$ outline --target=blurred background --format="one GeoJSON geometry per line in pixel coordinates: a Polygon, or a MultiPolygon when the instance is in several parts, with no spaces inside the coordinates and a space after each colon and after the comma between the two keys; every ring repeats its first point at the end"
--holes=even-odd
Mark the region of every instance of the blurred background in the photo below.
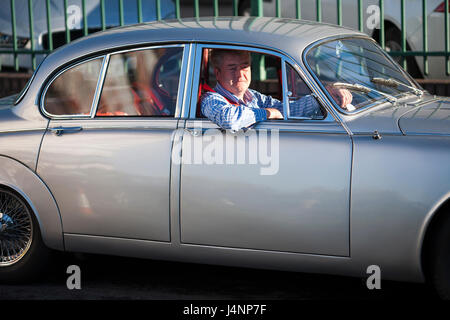
{"type": "Polygon", "coordinates": [[[372,37],[406,70],[430,93],[450,97],[450,81],[449,0],[271,0],[3,0],[0,15],[0,98],[17,93],[21,90],[44,57],[57,48],[78,38],[113,27],[164,19],[175,19],[187,17],[222,16],[264,16],[278,18],[293,18],[325,22],[345,26],[365,32],[372,37]]]}

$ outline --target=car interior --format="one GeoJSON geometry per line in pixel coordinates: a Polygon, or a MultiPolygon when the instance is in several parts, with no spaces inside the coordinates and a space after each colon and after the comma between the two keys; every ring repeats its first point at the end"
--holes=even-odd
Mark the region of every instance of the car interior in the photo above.
{"type": "MultiPolygon", "coordinates": [[[[283,99],[282,88],[282,74],[281,59],[277,56],[255,52],[251,52],[251,57],[252,79],[250,88],[264,94],[272,97],[281,101],[283,99]]],[[[207,92],[212,90],[216,84],[214,69],[210,60],[210,53],[212,49],[204,48],[202,54],[202,61],[200,73],[200,77],[196,113],[196,118],[205,118],[201,111],[201,100],[203,95],[207,92]]],[[[295,69],[288,64],[286,68],[286,76],[289,93],[289,102],[295,101],[307,95],[311,94],[311,91],[299,75],[295,69]]]]}
{"type": "MultiPolygon", "coordinates": [[[[251,52],[252,70],[252,80],[250,88],[280,100],[282,99],[281,63],[281,59],[272,55],[251,52]]],[[[216,80],[213,66],[210,62],[210,53],[211,49],[205,48],[202,54],[202,62],[200,74],[200,79],[196,113],[196,118],[206,118],[201,112],[201,98],[204,93],[212,90],[216,84],[216,80]]]]}

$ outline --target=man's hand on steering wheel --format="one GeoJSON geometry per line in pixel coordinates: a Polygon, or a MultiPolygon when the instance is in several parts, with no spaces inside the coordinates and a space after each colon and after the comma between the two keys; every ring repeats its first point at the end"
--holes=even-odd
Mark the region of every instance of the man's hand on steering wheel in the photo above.
{"type": "Polygon", "coordinates": [[[327,85],[326,88],[333,98],[339,105],[342,109],[347,109],[347,105],[352,103],[353,97],[350,91],[346,89],[338,88],[336,88],[330,85],[327,85]]]}

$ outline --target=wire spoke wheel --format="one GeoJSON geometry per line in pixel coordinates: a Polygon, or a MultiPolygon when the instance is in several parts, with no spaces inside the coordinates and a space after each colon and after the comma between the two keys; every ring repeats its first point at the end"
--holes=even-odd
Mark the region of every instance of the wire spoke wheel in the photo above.
{"type": "Polygon", "coordinates": [[[19,197],[8,191],[0,190],[0,267],[10,266],[16,263],[24,257],[30,248],[33,240],[33,221],[29,210],[27,206],[19,197]]]}

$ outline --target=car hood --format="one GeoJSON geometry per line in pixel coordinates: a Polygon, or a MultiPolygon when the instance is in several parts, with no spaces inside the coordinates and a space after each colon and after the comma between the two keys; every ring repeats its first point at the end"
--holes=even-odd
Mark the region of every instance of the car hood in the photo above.
{"type": "Polygon", "coordinates": [[[358,114],[341,116],[350,131],[354,134],[371,134],[377,131],[382,134],[437,134],[450,135],[450,99],[445,97],[439,97],[426,94],[421,97],[413,96],[408,97],[403,101],[395,105],[387,103],[378,107],[370,108],[358,114]]]}
{"type": "Polygon", "coordinates": [[[399,118],[398,123],[399,127],[403,134],[431,134],[450,135],[450,100],[443,98],[444,99],[439,99],[408,111],[399,118]]]}

